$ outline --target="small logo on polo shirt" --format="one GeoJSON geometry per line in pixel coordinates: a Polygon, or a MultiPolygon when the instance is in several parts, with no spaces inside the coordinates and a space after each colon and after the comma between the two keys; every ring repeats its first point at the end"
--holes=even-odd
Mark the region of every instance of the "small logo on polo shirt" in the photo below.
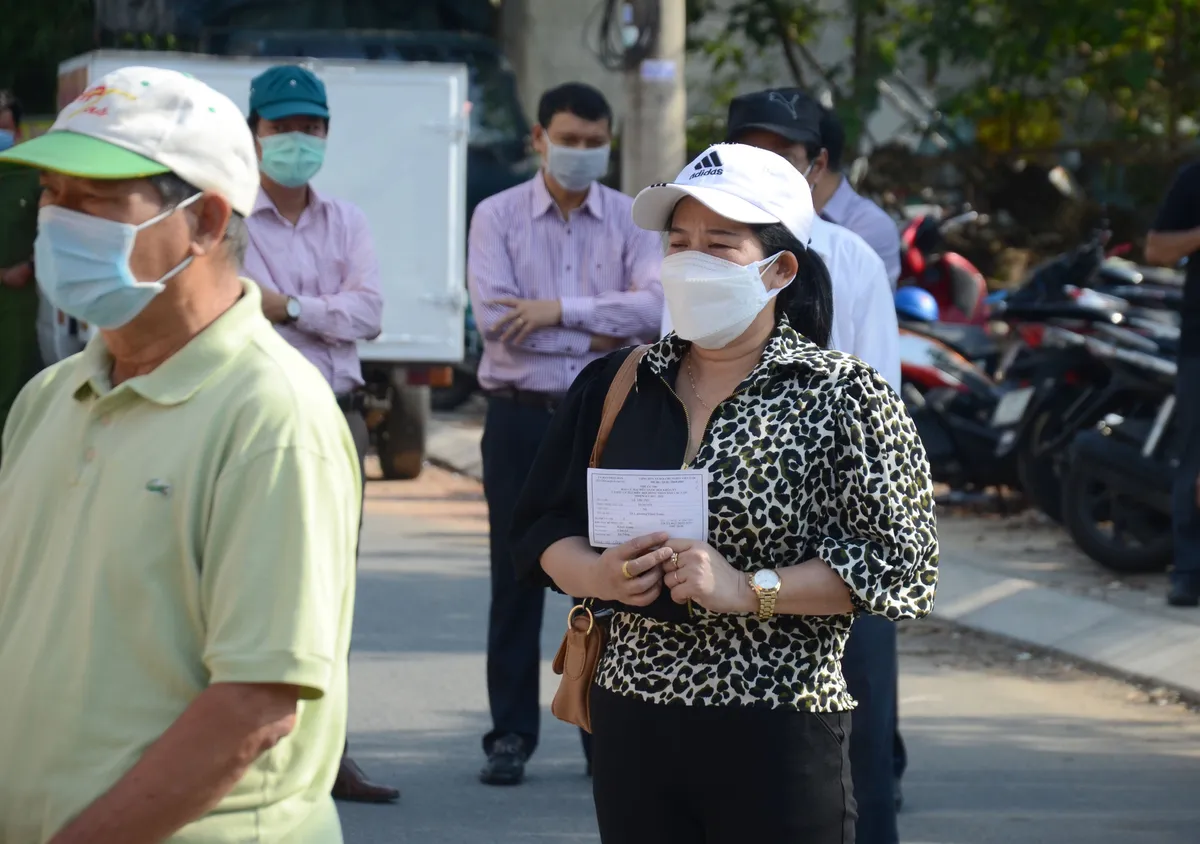
{"type": "Polygon", "coordinates": [[[702,177],[719,175],[723,174],[723,163],[718,154],[714,151],[703,158],[695,164],[693,171],[689,178],[693,179],[702,177]]]}
{"type": "Polygon", "coordinates": [[[164,497],[169,497],[171,490],[171,485],[166,481],[159,479],[153,479],[147,482],[145,486],[146,490],[163,496],[164,497]]]}

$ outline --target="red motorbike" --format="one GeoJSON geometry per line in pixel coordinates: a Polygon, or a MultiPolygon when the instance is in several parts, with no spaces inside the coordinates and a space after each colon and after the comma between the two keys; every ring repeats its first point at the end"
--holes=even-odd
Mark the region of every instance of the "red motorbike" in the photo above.
{"type": "Polygon", "coordinates": [[[989,309],[987,303],[988,289],[986,280],[976,267],[963,256],[947,249],[944,236],[946,232],[979,218],[977,211],[968,212],[942,220],[929,215],[918,216],[906,226],[901,235],[901,274],[897,286],[916,285],[929,291],[937,301],[942,322],[983,325],[988,321],[989,309]]]}

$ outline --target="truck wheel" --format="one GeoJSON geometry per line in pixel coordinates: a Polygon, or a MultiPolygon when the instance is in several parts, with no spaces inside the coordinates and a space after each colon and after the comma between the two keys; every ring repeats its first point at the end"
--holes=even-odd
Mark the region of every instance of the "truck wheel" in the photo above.
{"type": "Polygon", "coordinates": [[[1111,571],[1127,574],[1163,572],[1170,565],[1173,555],[1173,541],[1169,517],[1154,510],[1134,497],[1124,493],[1114,485],[1086,459],[1073,459],[1064,485],[1062,509],[1064,523],[1072,538],[1084,553],[1111,571]]]}
{"type": "Polygon", "coordinates": [[[377,439],[377,449],[382,473],[386,480],[409,480],[417,478],[421,473],[424,463],[427,425],[430,411],[430,389],[426,387],[393,386],[388,389],[390,407],[377,439]]]}
{"type": "Polygon", "coordinates": [[[432,405],[434,410],[445,412],[456,410],[468,401],[480,387],[474,375],[455,369],[453,375],[453,381],[450,387],[435,389],[432,393],[432,405]]]}

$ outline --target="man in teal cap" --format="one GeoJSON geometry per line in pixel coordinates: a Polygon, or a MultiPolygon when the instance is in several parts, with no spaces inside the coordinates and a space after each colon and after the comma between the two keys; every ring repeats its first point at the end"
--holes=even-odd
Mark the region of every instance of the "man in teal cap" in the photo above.
{"type": "MultiPolygon", "coordinates": [[[[325,87],[317,76],[301,66],[285,65],[270,68],[251,82],[249,123],[255,137],[261,175],[261,188],[253,211],[246,221],[250,240],[244,264],[244,273],[262,288],[263,311],[281,335],[321,371],[333,390],[356,445],[361,470],[368,443],[361,390],[363,383],[356,342],[380,334],[383,303],[379,286],[379,270],[367,218],[355,205],[317,192],[308,184],[323,165],[330,117],[325,87]]],[[[344,756],[333,790],[335,798],[360,802],[392,802],[400,796],[396,789],[371,783],[352,760],[344,756]]]]}

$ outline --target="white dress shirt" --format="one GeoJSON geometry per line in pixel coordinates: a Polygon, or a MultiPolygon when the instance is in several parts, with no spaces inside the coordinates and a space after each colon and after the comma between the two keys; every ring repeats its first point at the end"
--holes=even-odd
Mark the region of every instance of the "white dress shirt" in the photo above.
{"type": "Polygon", "coordinates": [[[831,348],[851,354],[872,366],[899,392],[901,382],[898,326],[892,290],[884,263],[863,238],[848,229],[817,217],[812,224],[810,247],[821,256],[830,273],[834,300],[833,325],[830,341],[831,348]]]}
{"type": "MultiPolygon", "coordinates": [[[[819,254],[829,270],[833,294],[833,327],[830,340],[830,348],[851,354],[873,367],[899,393],[901,381],[898,326],[892,291],[883,262],[875,252],[861,237],[846,229],[818,217],[814,219],[811,235],[811,248],[819,254]]],[[[669,314],[664,307],[662,337],[671,332],[672,325],[669,314]]]]}
{"type": "Polygon", "coordinates": [[[884,262],[890,285],[894,293],[901,269],[899,227],[889,214],[872,201],[856,193],[844,176],[841,183],[821,211],[830,220],[862,237],[884,262]]]}

